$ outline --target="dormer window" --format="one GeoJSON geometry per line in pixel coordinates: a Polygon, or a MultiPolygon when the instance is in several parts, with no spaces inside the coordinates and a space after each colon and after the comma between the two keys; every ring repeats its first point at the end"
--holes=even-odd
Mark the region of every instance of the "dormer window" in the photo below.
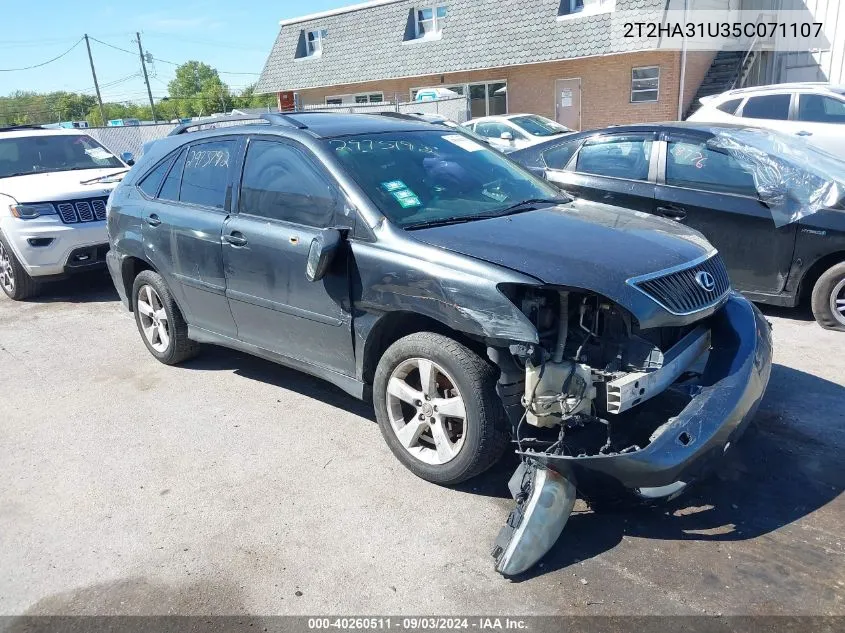
{"type": "Polygon", "coordinates": [[[416,9],[416,39],[434,38],[439,37],[442,31],[443,22],[447,15],[447,9],[445,5],[436,5],[416,9]]]}
{"type": "Polygon", "coordinates": [[[310,57],[315,56],[320,56],[322,53],[322,41],[326,34],[326,31],[314,30],[316,31],[309,31],[306,36],[306,56],[310,57]]]}
{"type": "Polygon", "coordinates": [[[614,11],[616,0],[560,0],[559,16],[574,16],[587,15],[614,11]]]}

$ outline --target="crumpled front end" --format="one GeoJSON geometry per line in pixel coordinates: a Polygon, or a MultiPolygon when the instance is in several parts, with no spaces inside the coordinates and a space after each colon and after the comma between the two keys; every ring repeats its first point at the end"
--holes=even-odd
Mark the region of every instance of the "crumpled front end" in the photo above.
{"type": "MultiPolygon", "coordinates": [[[[566,491],[577,484],[578,489],[614,493],[627,489],[646,499],[674,497],[690,483],[707,475],[745,430],[763,397],[771,372],[772,342],[769,324],[750,302],[734,292],[726,294],[723,304],[710,316],[680,328],[663,328],[658,332],[639,331],[621,308],[565,290],[553,307],[560,315],[555,336],[553,327],[548,328],[545,351],[514,346],[510,364],[491,354],[503,368],[499,389],[513,421],[517,409],[515,393],[524,412],[515,424],[517,451],[523,459],[521,486],[512,486],[517,505],[494,548],[498,571],[506,575],[522,573],[539,560],[557,539],[571,509],[566,491]],[[514,381],[524,364],[525,380],[514,381]],[[567,502],[544,503],[559,498],[567,502]]],[[[540,311],[533,314],[551,325],[551,319],[540,311]]]]}

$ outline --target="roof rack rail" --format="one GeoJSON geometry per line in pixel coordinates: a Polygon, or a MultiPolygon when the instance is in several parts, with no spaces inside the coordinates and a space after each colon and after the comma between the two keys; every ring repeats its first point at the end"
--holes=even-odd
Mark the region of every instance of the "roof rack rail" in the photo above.
{"type": "Polygon", "coordinates": [[[33,129],[38,129],[42,130],[46,129],[42,125],[32,124],[18,124],[20,125],[0,126],[0,132],[20,130],[33,129]]]}
{"type": "Polygon", "coordinates": [[[213,126],[218,123],[247,122],[259,122],[263,121],[273,125],[281,125],[303,129],[309,129],[306,124],[298,120],[296,116],[304,114],[333,114],[333,112],[325,110],[313,110],[311,111],[281,112],[269,112],[256,115],[235,115],[223,116],[182,124],[173,129],[167,136],[173,136],[206,126],[213,126]]]}

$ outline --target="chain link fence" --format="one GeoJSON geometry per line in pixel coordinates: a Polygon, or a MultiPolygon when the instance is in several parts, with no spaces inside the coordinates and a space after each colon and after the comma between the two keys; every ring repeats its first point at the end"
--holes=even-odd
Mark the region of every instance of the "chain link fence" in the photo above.
{"type": "MultiPolygon", "coordinates": [[[[332,112],[373,114],[383,112],[396,112],[410,114],[436,114],[461,123],[469,119],[469,103],[466,97],[432,101],[396,103],[386,102],[365,104],[300,106],[299,111],[328,111],[332,112]]],[[[131,152],[136,158],[141,156],[144,144],[165,137],[178,125],[168,123],[163,124],[132,126],[88,128],[84,131],[118,156],[125,152],[131,152]]],[[[246,121],[217,121],[210,118],[205,121],[194,122],[198,129],[241,125],[246,121]]],[[[258,115],[255,120],[261,120],[258,115]]]]}
{"type": "Polygon", "coordinates": [[[137,159],[142,153],[143,145],[148,142],[160,139],[168,135],[178,125],[170,123],[166,124],[113,127],[102,127],[88,128],[82,131],[88,134],[118,156],[125,152],[131,152],[137,159]]]}

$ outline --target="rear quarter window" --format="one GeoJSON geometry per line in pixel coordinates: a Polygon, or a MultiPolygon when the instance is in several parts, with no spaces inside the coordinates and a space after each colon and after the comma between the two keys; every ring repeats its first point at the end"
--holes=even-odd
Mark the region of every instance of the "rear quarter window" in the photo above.
{"type": "Polygon", "coordinates": [[[168,171],[176,159],[177,155],[175,152],[174,154],[162,161],[142,178],[138,185],[139,189],[145,194],[150,197],[156,197],[168,171]]]}
{"type": "Polygon", "coordinates": [[[742,102],[742,98],[737,99],[731,99],[720,104],[715,108],[727,114],[734,115],[742,102]]]}

